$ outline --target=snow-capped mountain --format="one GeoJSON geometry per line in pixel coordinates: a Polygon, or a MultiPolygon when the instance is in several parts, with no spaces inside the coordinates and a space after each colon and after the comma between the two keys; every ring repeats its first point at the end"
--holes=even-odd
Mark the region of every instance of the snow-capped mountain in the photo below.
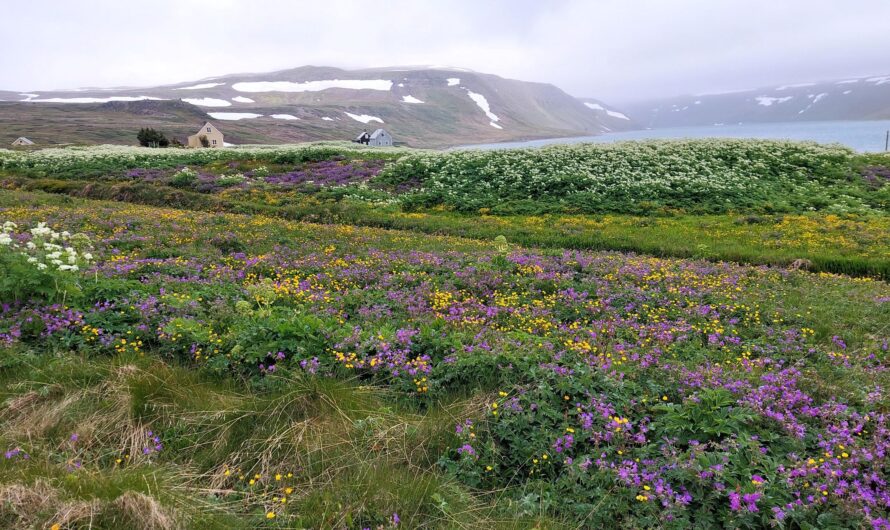
{"type": "Polygon", "coordinates": [[[595,134],[633,128],[633,123],[619,112],[595,100],[580,101],[550,84],[524,82],[452,67],[399,67],[356,70],[308,66],[276,72],[259,74],[237,74],[164,86],[137,88],[94,88],[58,91],[0,92],[0,129],[12,137],[27,135],[39,143],[85,143],[106,142],[133,143],[139,127],[154,127],[175,136],[191,135],[204,119],[215,120],[226,133],[226,140],[236,143],[268,143],[312,140],[351,139],[364,129],[386,127],[398,142],[423,148],[474,143],[595,134]]]}
{"type": "Polygon", "coordinates": [[[688,95],[624,104],[626,113],[644,127],[652,128],[757,122],[782,122],[836,120],[866,120],[890,118],[890,75],[824,81],[816,83],[802,83],[716,94],[688,95]]]}

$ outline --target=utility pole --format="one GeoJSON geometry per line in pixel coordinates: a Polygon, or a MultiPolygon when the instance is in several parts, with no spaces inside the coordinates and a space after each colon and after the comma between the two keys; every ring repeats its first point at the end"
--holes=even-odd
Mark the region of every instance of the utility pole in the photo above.
{"type": "Polygon", "coordinates": [[[886,133],[885,140],[885,151],[890,151],[890,131],[889,129],[886,133]]]}

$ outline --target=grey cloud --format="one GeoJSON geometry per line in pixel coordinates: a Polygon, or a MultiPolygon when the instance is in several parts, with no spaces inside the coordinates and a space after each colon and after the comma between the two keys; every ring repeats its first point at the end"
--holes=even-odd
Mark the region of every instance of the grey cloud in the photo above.
{"type": "Polygon", "coordinates": [[[327,0],[322,2],[282,0],[157,0],[149,2],[99,0],[75,2],[2,0],[3,30],[0,34],[0,89],[43,90],[84,86],[151,85],[184,81],[237,72],[257,72],[310,64],[349,67],[446,64],[527,80],[551,82],[576,95],[598,97],[613,102],[686,93],[700,93],[849,76],[890,73],[886,52],[890,49],[890,2],[875,0],[840,2],[833,0],[668,0],[490,0],[453,0],[448,2],[327,0]]]}

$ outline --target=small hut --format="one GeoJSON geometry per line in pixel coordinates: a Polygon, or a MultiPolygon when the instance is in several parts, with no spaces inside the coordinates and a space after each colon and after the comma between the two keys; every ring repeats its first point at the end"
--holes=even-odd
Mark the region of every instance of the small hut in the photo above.
{"type": "Polygon", "coordinates": [[[368,145],[372,146],[387,147],[391,147],[393,144],[393,138],[388,132],[381,128],[379,128],[373,132],[370,136],[368,141],[368,145]]]}
{"type": "Polygon", "coordinates": [[[34,145],[34,142],[29,139],[25,137],[20,137],[13,141],[11,145],[14,146],[30,146],[34,145]]]}
{"type": "Polygon", "coordinates": [[[224,136],[216,127],[207,121],[197,133],[188,137],[188,146],[191,148],[198,148],[207,147],[209,148],[224,147],[224,136]]]}
{"type": "Polygon", "coordinates": [[[369,142],[370,138],[370,134],[365,130],[355,138],[354,142],[367,145],[369,142]]]}

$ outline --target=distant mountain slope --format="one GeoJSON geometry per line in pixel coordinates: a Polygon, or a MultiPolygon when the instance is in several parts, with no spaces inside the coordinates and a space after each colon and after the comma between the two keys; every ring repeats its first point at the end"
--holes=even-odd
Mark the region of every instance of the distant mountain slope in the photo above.
{"type": "Polygon", "coordinates": [[[626,114],[616,109],[609,106],[601,100],[590,98],[579,98],[587,108],[597,113],[600,120],[607,126],[607,130],[613,132],[636,129],[639,128],[638,124],[634,121],[626,114]]]}
{"type": "Polygon", "coordinates": [[[236,74],[173,85],[143,88],[83,89],[68,91],[0,92],[0,145],[19,136],[32,134],[41,143],[90,143],[101,141],[133,143],[138,128],[151,125],[183,138],[198,128],[204,119],[214,120],[232,142],[283,142],[304,140],[353,139],[364,129],[387,128],[398,142],[421,147],[436,147],[463,144],[591,134],[633,128],[633,123],[584,104],[553,85],[518,81],[460,69],[418,67],[369,69],[349,71],[336,68],[310,66],[262,74],[236,74]]]}
{"type": "Polygon", "coordinates": [[[623,106],[627,114],[644,127],[654,128],[756,122],[791,122],[798,121],[890,119],[890,76],[873,76],[867,77],[761,88],[720,94],[690,95],[632,103],[623,106]]]}

